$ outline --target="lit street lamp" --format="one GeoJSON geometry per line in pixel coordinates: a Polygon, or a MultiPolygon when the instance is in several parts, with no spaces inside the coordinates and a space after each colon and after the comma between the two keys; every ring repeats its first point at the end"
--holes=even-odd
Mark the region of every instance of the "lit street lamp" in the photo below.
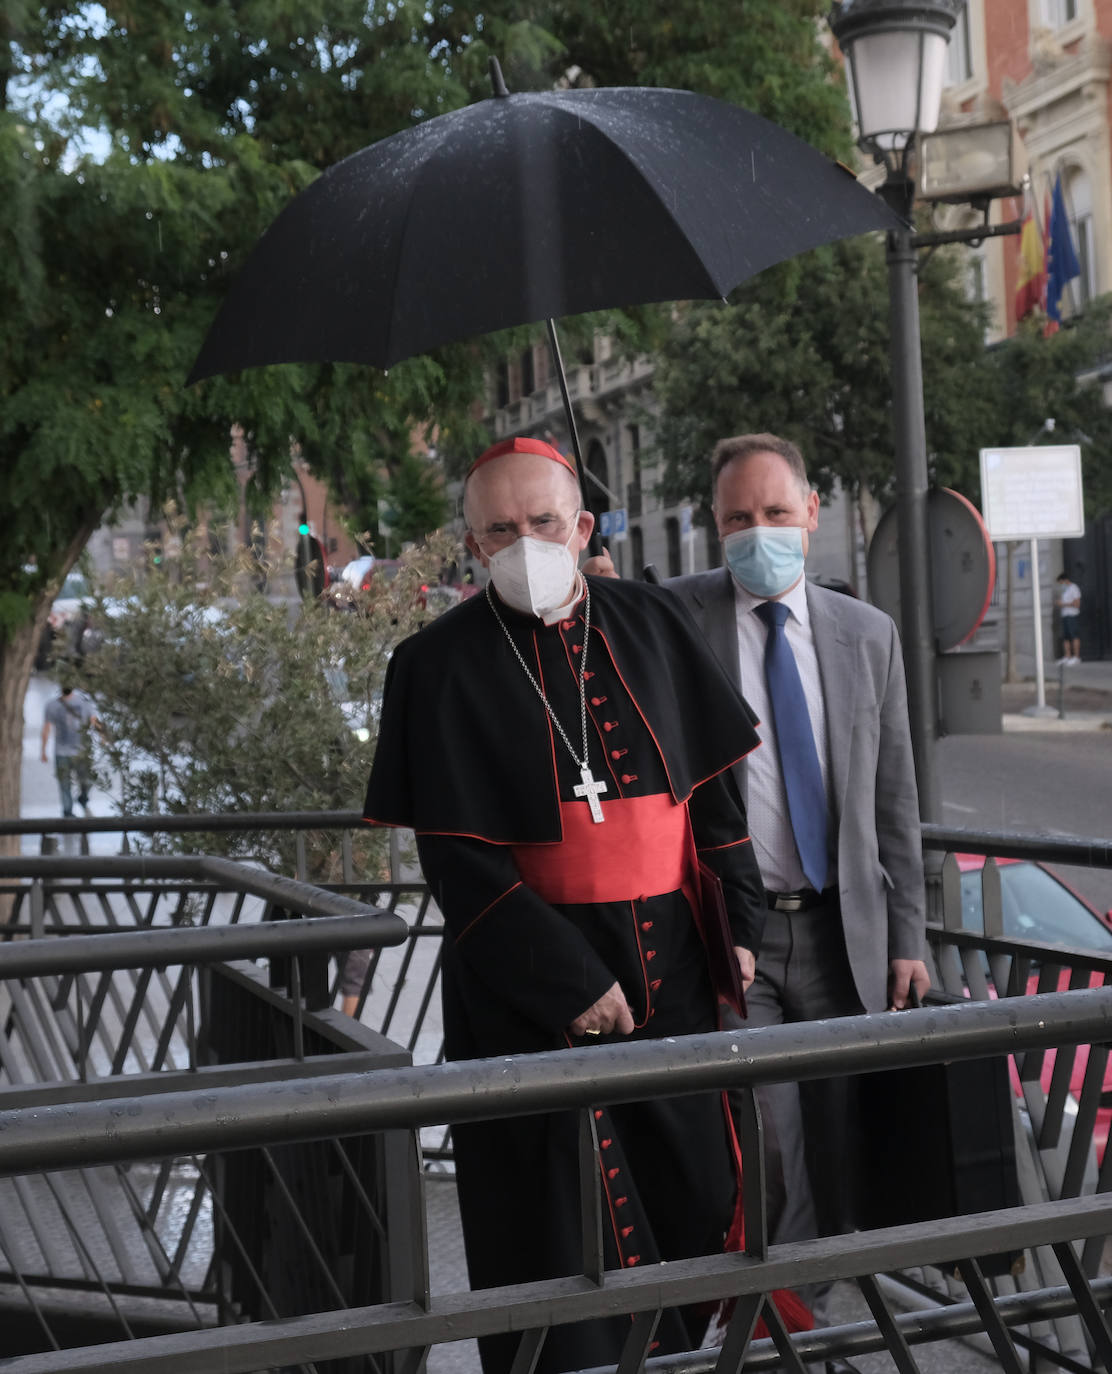
{"type": "Polygon", "coordinates": [[[908,229],[889,232],[887,246],[901,632],[908,685],[908,704],[922,821],[940,821],[934,745],[937,737],[937,689],[927,504],[928,483],[917,284],[917,248],[941,243],[973,242],[1018,230],[1018,226],[987,226],[988,201],[1017,190],[1015,143],[1010,124],[937,130],[945,73],[947,44],[965,0],[842,0],[832,6],[828,21],[845,57],[860,146],[885,168],[886,178],[877,191],[909,223],[908,229]],[[984,208],[986,224],[975,229],[919,235],[909,226],[917,189],[921,199],[971,203],[984,208]]]}

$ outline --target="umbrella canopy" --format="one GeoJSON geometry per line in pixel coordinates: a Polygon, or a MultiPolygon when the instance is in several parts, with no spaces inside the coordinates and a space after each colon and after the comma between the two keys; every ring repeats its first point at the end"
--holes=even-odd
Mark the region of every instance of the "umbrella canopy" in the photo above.
{"type": "Polygon", "coordinates": [[[333,166],[286,207],[256,246],[222,306],[188,379],[279,362],[366,362],[382,368],[438,346],[504,327],[606,308],[672,300],[721,297],[765,267],[823,243],[871,230],[897,228],[902,222],[847,171],[789,133],[742,108],[684,91],[649,88],[602,89],[494,96],[381,141],[333,166]]]}

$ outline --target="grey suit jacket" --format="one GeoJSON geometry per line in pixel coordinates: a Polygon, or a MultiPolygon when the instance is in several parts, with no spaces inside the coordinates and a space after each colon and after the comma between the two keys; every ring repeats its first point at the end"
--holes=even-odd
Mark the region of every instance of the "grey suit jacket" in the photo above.
{"type": "MultiPolygon", "coordinates": [[[[925,899],[919,814],[901,652],[895,625],[887,615],[863,601],[807,583],[807,597],[827,716],[830,776],[837,847],[838,884],[846,946],[861,1002],[868,1012],[885,1009],[889,958],[924,958],[925,899]]],[[[747,672],[763,672],[763,664],[739,667],[733,579],[725,568],[668,580],[667,584],[687,605],[723,667],[744,693],[747,672]]],[[[743,798],[748,795],[745,761],[734,766],[743,798]]]]}

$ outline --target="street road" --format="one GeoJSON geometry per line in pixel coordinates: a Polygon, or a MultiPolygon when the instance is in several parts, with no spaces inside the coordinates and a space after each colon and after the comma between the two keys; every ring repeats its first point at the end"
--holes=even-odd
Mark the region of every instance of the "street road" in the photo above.
{"type": "MultiPolygon", "coordinates": [[[[942,824],[988,830],[1108,838],[1112,835],[1112,729],[1072,733],[1007,733],[999,735],[949,736],[938,743],[938,766],[943,803],[942,824]]],[[[1112,908],[1112,871],[1055,865],[1056,870],[1101,912],[1112,908]]]]}

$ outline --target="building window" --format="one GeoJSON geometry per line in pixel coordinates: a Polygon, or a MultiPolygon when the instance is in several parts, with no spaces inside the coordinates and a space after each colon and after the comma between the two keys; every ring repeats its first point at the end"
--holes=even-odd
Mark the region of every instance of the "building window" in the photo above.
{"type": "Polygon", "coordinates": [[[707,567],[711,569],[722,566],[722,557],[721,542],[714,526],[706,528],[706,557],[707,567]]]}
{"type": "Polygon", "coordinates": [[[1083,307],[1097,295],[1093,226],[1091,181],[1086,173],[1078,169],[1071,172],[1064,180],[1064,188],[1067,213],[1081,270],[1079,278],[1072,283],[1070,289],[1074,293],[1078,309],[1083,307]]]}
{"type": "Polygon", "coordinates": [[[985,262],[982,254],[975,252],[970,255],[969,270],[970,294],[973,301],[984,302],[986,298],[985,273],[985,262]]]}
{"type": "Polygon", "coordinates": [[[632,525],[630,529],[630,539],[632,574],[634,578],[643,580],[644,558],[644,540],[642,528],[638,525],[632,525]]]}
{"type": "Polygon", "coordinates": [[[967,3],[960,12],[950,37],[946,52],[946,85],[959,85],[971,79],[973,74],[971,54],[969,12],[967,3]]]}
{"type": "Polygon", "coordinates": [[[1095,293],[1093,282],[1092,216],[1077,219],[1075,224],[1078,256],[1081,271],[1078,283],[1079,305],[1083,307],[1092,299],[1095,293]]]}
{"type": "Polygon", "coordinates": [[[533,348],[528,348],[522,352],[520,361],[521,379],[521,395],[530,396],[536,389],[533,348]]]}
{"type": "Polygon", "coordinates": [[[509,362],[504,359],[497,364],[496,379],[496,409],[502,409],[509,405],[510,398],[510,385],[509,362]]]}
{"type": "Polygon", "coordinates": [[[642,515],[642,469],[639,425],[631,424],[627,428],[632,478],[628,484],[627,501],[630,516],[634,517],[642,515]]]}
{"type": "Polygon", "coordinates": [[[668,574],[671,577],[679,576],[682,572],[681,557],[681,540],[679,520],[674,515],[666,518],[665,522],[668,574]]]}
{"type": "Polygon", "coordinates": [[[1042,0],[1042,17],[1046,26],[1052,29],[1060,29],[1078,17],[1078,0],[1042,0]]]}
{"type": "Polygon", "coordinates": [[[593,440],[588,448],[587,459],[587,471],[598,481],[589,481],[587,489],[592,509],[597,514],[610,510],[612,504],[610,499],[607,460],[602,444],[597,440],[593,440]]]}

